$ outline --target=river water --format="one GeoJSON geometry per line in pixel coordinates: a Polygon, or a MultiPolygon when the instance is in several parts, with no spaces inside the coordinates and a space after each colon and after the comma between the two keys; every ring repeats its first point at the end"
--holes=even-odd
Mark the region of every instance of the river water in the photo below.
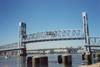
{"type": "MultiPolygon", "coordinates": [[[[21,56],[19,57],[15,55],[9,57],[12,57],[7,59],[3,56],[0,56],[0,67],[27,67],[27,63],[26,65],[27,61],[27,59],[28,57],[39,56],[38,54],[30,54],[32,55],[23,56],[25,57],[21,56]]],[[[63,54],[46,54],[42,56],[48,56],[48,67],[62,67],[62,64],[56,65],[58,61],[57,58],[58,60],[58,55],[65,55],[63,54]]],[[[82,60],[81,55],[82,54],[71,54],[72,56],[72,67],[78,67],[82,65],[82,62],[85,62],[85,60],[82,60]]]]}

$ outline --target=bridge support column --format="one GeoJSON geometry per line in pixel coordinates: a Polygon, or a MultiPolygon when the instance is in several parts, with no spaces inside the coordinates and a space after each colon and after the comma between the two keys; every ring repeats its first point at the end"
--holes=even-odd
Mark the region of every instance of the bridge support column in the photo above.
{"type": "MultiPolygon", "coordinates": [[[[88,18],[86,12],[84,12],[82,13],[83,25],[83,32],[84,30],[83,34],[84,32],[85,41],[85,45],[90,45],[89,34],[88,22],[88,18]]],[[[89,47],[89,50],[90,54],[91,56],[92,55],[91,51],[91,47],[89,47]]],[[[86,50],[87,52],[87,48],[86,46],[86,50]]],[[[92,57],[90,56],[91,57],[92,60],[92,57]]]]}
{"type": "Polygon", "coordinates": [[[36,56],[38,57],[33,57],[32,60],[32,67],[48,67],[48,57],[46,56],[36,56]]]}
{"type": "Polygon", "coordinates": [[[70,55],[63,55],[62,58],[63,63],[63,67],[71,67],[72,65],[72,56],[70,55]]]}
{"type": "Polygon", "coordinates": [[[89,47],[89,51],[92,56],[91,47],[89,47]]]}
{"type": "Polygon", "coordinates": [[[28,57],[27,60],[27,67],[32,67],[32,57],[28,57]]]}
{"type": "Polygon", "coordinates": [[[58,62],[59,64],[62,63],[62,55],[58,55],[58,62]]]}
{"type": "Polygon", "coordinates": [[[87,48],[86,46],[86,51],[88,51],[87,48]]]}
{"type": "Polygon", "coordinates": [[[96,55],[97,62],[100,62],[100,54],[98,52],[96,55]]]}
{"type": "Polygon", "coordinates": [[[86,65],[88,65],[92,64],[92,61],[91,54],[86,54],[86,65]]]}
{"type": "Polygon", "coordinates": [[[19,56],[27,56],[26,49],[26,48],[22,49],[21,48],[21,53],[16,54],[19,56]]]}

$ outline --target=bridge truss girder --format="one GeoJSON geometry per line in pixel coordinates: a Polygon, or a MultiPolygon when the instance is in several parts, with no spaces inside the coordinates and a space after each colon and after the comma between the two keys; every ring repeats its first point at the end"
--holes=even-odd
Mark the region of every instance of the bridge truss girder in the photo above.
{"type": "Polygon", "coordinates": [[[20,48],[18,45],[20,44],[18,42],[14,42],[16,43],[13,43],[5,45],[0,46],[0,51],[7,50],[15,50],[13,49],[17,50],[21,48],[24,48],[24,44],[22,44],[20,48]]]}
{"type": "Polygon", "coordinates": [[[21,39],[22,39],[22,43],[26,43],[35,42],[48,41],[62,40],[73,40],[80,39],[84,39],[83,29],[72,29],[70,30],[62,30],[50,31],[38,32],[26,35],[23,35],[21,39]]]}
{"type": "Polygon", "coordinates": [[[90,45],[100,45],[100,37],[89,37],[90,45]]]}

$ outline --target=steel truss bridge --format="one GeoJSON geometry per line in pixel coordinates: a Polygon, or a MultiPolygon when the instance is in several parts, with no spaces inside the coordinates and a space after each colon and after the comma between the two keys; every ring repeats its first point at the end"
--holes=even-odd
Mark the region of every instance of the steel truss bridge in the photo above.
{"type": "MultiPolygon", "coordinates": [[[[26,34],[26,24],[21,22],[19,24],[19,42],[15,43],[13,43],[5,45],[0,46],[0,52],[2,52],[8,50],[15,50],[13,49],[17,50],[16,49],[20,50],[24,48],[26,48],[26,44],[28,43],[41,42],[46,41],[50,41],[65,40],[85,40],[85,44],[86,50],[88,46],[90,51],[91,49],[91,47],[95,47],[96,45],[96,47],[100,46],[100,37],[89,37],[88,21],[88,20],[86,12],[83,12],[82,15],[83,25],[83,29],[70,29],[66,30],[68,29],[62,30],[57,30],[47,31],[41,32],[37,32],[30,34],[26,34]]],[[[20,54],[22,51],[19,51],[20,54]]]]}

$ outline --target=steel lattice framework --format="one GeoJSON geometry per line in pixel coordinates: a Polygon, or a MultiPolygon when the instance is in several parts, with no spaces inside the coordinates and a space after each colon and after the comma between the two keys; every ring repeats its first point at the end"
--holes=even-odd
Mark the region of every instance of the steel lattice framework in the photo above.
{"type": "Polygon", "coordinates": [[[23,43],[20,48],[18,42],[15,43],[13,43],[5,45],[0,46],[0,51],[4,50],[13,49],[24,48],[24,47],[23,43]]]}
{"type": "Polygon", "coordinates": [[[80,39],[84,39],[83,29],[72,29],[70,30],[55,30],[57,31],[53,30],[55,31],[50,31],[38,32],[26,35],[23,35],[21,39],[22,39],[22,43],[36,42],[47,41],[61,40],[73,40],[80,39]]]}
{"type": "Polygon", "coordinates": [[[7,49],[17,48],[18,46],[18,42],[10,44],[9,44],[1,46],[0,45],[0,50],[7,49]]]}
{"type": "Polygon", "coordinates": [[[100,37],[89,37],[90,45],[100,45],[100,37]]]}

